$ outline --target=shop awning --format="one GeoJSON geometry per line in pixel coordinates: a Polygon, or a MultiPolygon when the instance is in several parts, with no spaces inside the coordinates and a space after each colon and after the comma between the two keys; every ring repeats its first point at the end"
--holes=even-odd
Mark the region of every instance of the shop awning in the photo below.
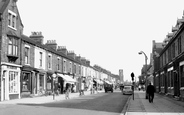
{"type": "Polygon", "coordinates": [[[106,80],[104,81],[108,84],[112,84],[112,83],[106,80]]]}
{"type": "Polygon", "coordinates": [[[58,74],[58,77],[62,77],[63,78],[65,82],[73,84],[73,83],[78,82],[76,80],[69,76],[68,75],[58,74]]]}

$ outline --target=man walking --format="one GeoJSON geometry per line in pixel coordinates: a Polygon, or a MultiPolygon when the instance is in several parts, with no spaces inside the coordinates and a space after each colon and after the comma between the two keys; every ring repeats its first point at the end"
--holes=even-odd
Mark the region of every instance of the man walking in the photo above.
{"type": "Polygon", "coordinates": [[[150,103],[153,103],[154,95],[155,91],[155,87],[150,83],[152,82],[150,82],[147,88],[147,91],[146,91],[148,94],[148,98],[150,103]]]}

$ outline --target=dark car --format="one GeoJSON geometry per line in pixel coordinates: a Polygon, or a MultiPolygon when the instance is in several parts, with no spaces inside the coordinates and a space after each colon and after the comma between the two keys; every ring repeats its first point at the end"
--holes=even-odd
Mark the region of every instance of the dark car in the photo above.
{"type": "Polygon", "coordinates": [[[109,90],[110,91],[113,93],[113,84],[108,83],[104,83],[104,89],[106,94],[109,90]]]}

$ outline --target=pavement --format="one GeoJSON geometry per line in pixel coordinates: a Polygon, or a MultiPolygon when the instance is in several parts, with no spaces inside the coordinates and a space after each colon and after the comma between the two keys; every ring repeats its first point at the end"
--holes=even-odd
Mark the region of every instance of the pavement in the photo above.
{"type": "MultiPolygon", "coordinates": [[[[0,102],[0,106],[2,104],[40,104],[54,102],[59,101],[66,100],[65,97],[65,95],[63,94],[59,94],[61,95],[57,95],[53,96],[53,95],[44,96],[29,98],[31,97],[26,98],[16,99],[5,101],[0,102]]],[[[79,97],[79,93],[70,93],[69,98],[70,96],[70,99],[74,98],[79,97]]],[[[84,93],[85,95],[89,95],[92,93],[89,91],[85,91],[84,93]]],[[[100,94],[100,92],[104,92],[103,90],[102,91],[98,91],[100,94]]],[[[97,93],[96,91],[95,93],[97,93]]]]}
{"type": "Polygon", "coordinates": [[[135,90],[134,95],[130,96],[130,98],[128,99],[126,107],[124,111],[122,111],[121,115],[184,115],[184,102],[175,100],[172,98],[168,97],[164,95],[156,94],[155,92],[155,96],[153,102],[154,103],[149,103],[148,99],[145,99],[145,91],[136,91],[135,90]]]}

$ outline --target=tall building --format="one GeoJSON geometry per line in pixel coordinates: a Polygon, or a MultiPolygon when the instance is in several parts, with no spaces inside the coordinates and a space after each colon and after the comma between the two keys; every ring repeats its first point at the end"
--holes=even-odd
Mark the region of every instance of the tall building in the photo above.
{"type": "Polygon", "coordinates": [[[119,71],[120,83],[124,83],[124,80],[123,69],[119,69],[119,71]]]}

